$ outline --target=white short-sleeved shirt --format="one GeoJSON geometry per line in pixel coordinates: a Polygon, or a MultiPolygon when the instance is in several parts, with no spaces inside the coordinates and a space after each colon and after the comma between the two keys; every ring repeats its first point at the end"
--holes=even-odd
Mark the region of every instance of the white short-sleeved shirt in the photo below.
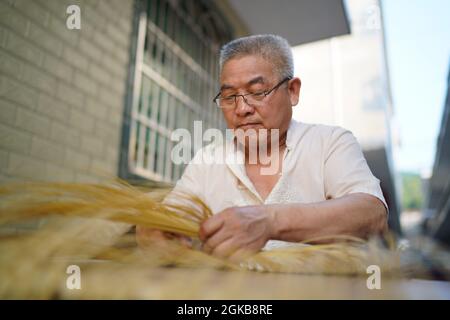
{"type": "MultiPolygon", "coordinates": [[[[281,176],[271,192],[265,200],[262,199],[246,174],[245,164],[234,161],[204,161],[205,155],[211,159],[215,158],[214,152],[223,146],[212,144],[201,149],[187,167],[183,175],[176,185],[175,190],[180,190],[194,194],[203,200],[211,209],[214,214],[219,212],[229,207],[282,203],[312,203],[340,197],[348,194],[361,192],[370,194],[381,200],[388,209],[380,187],[380,182],[370,171],[359,144],[351,132],[340,127],[315,124],[308,124],[292,120],[288,129],[281,176]]],[[[225,159],[243,159],[243,154],[238,150],[229,147],[225,159]]],[[[288,245],[287,242],[271,240],[266,244],[265,249],[288,245]]]]}

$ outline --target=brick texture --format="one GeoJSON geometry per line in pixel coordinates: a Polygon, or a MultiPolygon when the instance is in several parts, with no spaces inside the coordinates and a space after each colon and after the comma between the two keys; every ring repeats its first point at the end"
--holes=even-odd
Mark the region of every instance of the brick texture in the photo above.
{"type": "Polygon", "coordinates": [[[117,176],[120,147],[121,122],[125,100],[127,75],[129,66],[134,0],[0,0],[0,182],[23,180],[54,181],[76,181],[93,182],[117,176]],[[66,28],[67,7],[73,4],[79,5],[81,10],[81,30],[70,30],[66,28]]]}

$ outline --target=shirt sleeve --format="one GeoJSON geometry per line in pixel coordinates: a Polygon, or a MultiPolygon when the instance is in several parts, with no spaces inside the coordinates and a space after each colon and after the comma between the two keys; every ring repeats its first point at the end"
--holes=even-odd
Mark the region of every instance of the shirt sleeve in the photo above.
{"type": "Polygon", "coordinates": [[[327,147],[325,153],[324,169],[325,193],[327,198],[336,198],[353,193],[365,193],[370,194],[380,199],[385,206],[387,213],[389,210],[380,186],[380,180],[373,175],[369,167],[359,144],[354,136],[350,131],[338,127],[333,130],[327,147]]]}

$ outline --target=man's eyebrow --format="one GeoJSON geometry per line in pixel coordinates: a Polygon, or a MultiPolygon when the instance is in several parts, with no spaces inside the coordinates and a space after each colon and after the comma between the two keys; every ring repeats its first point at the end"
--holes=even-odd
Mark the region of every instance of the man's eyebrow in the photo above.
{"type": "MultiPolygon", "coordinates": [[[[265,81],[264,77],[260,76],[258,76],[254,78],[247,82],[247,86],[250,86],[259,83],[264,84],[265,82],[265,81]]],[[[220,89],[220,91],[226,90],[229,89],[233,89],[235,88],[231,85],[227,84],[223,84],[220,89]]]]}
{"type": "Polygon", "coordinates": [[[265,83],[265,81],[264,77],[260,76],[258,76],[250,80],[247,84],[248,86],[253,85],[258,83],[263,84],[265,83]]]}
{"type": "Polygon", "coordinates": [[[224,84],[220,87],[220,91],[221,91],[229,89],[233,89],[234,87],[232,85],[224,84]]]}

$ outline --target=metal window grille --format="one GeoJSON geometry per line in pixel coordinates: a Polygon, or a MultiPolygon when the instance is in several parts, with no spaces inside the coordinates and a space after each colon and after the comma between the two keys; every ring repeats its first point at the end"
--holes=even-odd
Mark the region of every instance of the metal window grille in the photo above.
{"type": "Polygon", "coordinates": [[[173,143],[170,139],[172,131],[177,128],[185,128],[191,132],[194,120],[201,120],[204,128],[225,128],[219,109],[213,107],[211,101],[217,89],[218,67],[218,51],[221,44],[231,39],[230,33],[220,15],[214,8],[208,5],[209,1],[187,0],[172,1],[168,0],[146,0],[141,3],[138,22],[133,91],[130,119],[128,149],[128,170],[133,174],[150,180],[173,183],[181,176],[185,165],[175,165],[171,160],[171,154],[173,143]]]}

